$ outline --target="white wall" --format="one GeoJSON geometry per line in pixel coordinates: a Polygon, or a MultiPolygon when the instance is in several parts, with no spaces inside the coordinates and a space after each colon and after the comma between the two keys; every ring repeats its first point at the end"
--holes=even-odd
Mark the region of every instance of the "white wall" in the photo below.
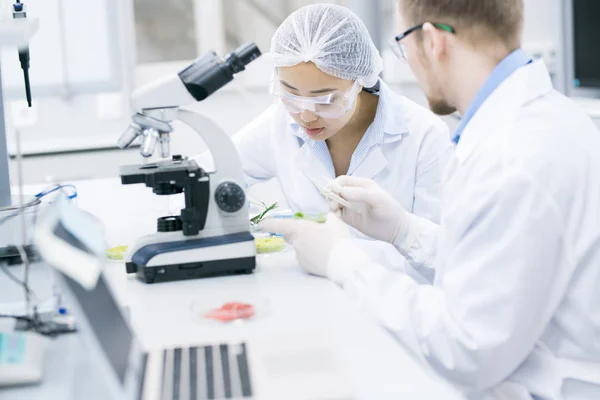
{"type": "Polygon", "coordinates": [[[558,29],[560,25],[560,12],[561,0],[525,0],[525,21],[524,33],[525,41],[541,42],[550,40],[555,41],[560,37],[560,33],[558,29]]]}
{"type": "MultiPolygon", "coordinates": [[[[37,113],[38,122],[36,126],[21,128],[25,147],[47,147],[47,139],[63,138],[63,142],[74,138],[103,136],[105,141],[116,140],[127,124],[128,111],[127,106],[127,96],[123,93],[121,106],[113,99],[104,102],[104,111],[110,114],[111,108],[121,110],[121,115],[115,115],[111,118],[102,119],[97,116],[103,112],[102,102],[94,96],[86,96],[75,98],[70,102],[65,102],[61,99],[44,99],[34,98],[34,102],[39,106],[37,113]],[[86,120],[95,122],[86,124],[86,120]]],[[[205,113],[216,121],[227,133],[232,134],[261,112],[271,101],[264,84],[268,62],[262,58],[250,69],[236,78],[237,83],[232,85],[232,90],[222,90],[206,101],[191,107],[205,113]]],[[[560,34],[560,14],[561,0],[525,0],[525,19],[524,40],[526,44],[543,45],[552,44],[557,45],[560,34]]],[[[62,170],[59,162],[52,163],[53,168],[44,168],[50,159],[40,159],[37,164],[30,160],[25,179],[30,182],[38,182],[48,176],[65,179],[70,179],[80,176],[114,176],[114,165],[116,160],[123,161],[123,155],[112,155],[106,163],[99,162],[98,156],[90,157],[90,163],[84,164],[86,156],[75,157],[76,164],[64,163],[62,170]]],[[[391,60],[385,77],[392,83],[395,90],[425,105],[425,100],[421,92],[412,79],[410,71],[391,60]]],[[[173,136],[173,153],[192,154],[204,150],[204,145],[199,137],[181,124],[176,124],[177,130],[173,136]]],[[[132,86],[137,86],[164,73],[177,70],[181,66],[168,66],[168,70],[141,72],[132,86]]],[[[382,4],[388,12],[384,13],[386,35],[390,34],[393,28],[390,4],[393,4],[393,0],[383,0],[382,4]]],[[[295,4],[302,5],[313,1],[305,0],[295,0],[290,3],[290,7],[295,4]]],[[[272,10],[274,14],[279,14],[284,10],[277,8],[272,10]]],[[[383,57],[394,59],[386,50],[383,57]]],[[[10,120],[12,110],[6,110],[10,120]]],[[[264,5],[266,1],[256,0],[259,4],[264,5]]],[[[135,155],[129,152],[128,160],[135,155]]]]}
{"type": "Polygon", "coordinates": [[[544,54],[543,58],[547,65],[552,75],[555,86],[560,92],[565,92],[565,76],[564,53],[562,47],[562,39],[563,33],[562,18],[563,0],[525,0],[524,48],[532,54],[544,54]]]}

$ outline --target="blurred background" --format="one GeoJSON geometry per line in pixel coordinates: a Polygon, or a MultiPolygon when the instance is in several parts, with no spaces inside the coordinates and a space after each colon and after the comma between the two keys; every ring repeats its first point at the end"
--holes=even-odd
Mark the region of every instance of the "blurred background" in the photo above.
{"type": "MultiPolygon", "coordinates": [[[[24,160],[24,178],[27,183],[75,180],[117,176],[119,165],[140,162],[138,150],[117,150],[116,140],[129,123],[130,113],[128,99],[131,90],[160,76],[180,70],[196,57],[212,49],[222,55],[245,42],[254,41],[264,53],[268,52],[271,37],[279,24],[297,8],[317,1],[303,0],[91,0],[28,0],[29,16],[40,18],[40,29],[31,42],[31,74],[34,104],[32,109],[27,109],[22,88],[22,75],[15,50],[4,50],[1,55],[9,152],[15,156],[14,131],[21,132],[24,160]]],[[[237,76],[234,82],[207,100],[190,107],[212,117],[228,134],[233,134],[265,109],[273,101],[266,90],[271,72],[268,57],[263,57],[250,65],[246,72],[237,76]]],[[[568,92],[568,47],[565,43],[564,9],[572,2],[561,0],[526,0],[525,49],[536,58],[544,59],[552,72],[557,89],[568,92]]],[[[388,48],[388,39],[395,34],[394,0],[338,0],[329,2],[351,7],[365,21],[385,60],[384,79],[398,92],[423,104],[424,98],[407,67],[395,58],[388,48]]],[[[176,132],[172,136],[172,152],[193,155],[206,149],[201,139],[181,124],[175,123],[176,132]]],[[[14,181],[14,159],[10,166],[14,181]]],[[[457,122],[450,118],[446,121],[452,126],[457,122]]]]}

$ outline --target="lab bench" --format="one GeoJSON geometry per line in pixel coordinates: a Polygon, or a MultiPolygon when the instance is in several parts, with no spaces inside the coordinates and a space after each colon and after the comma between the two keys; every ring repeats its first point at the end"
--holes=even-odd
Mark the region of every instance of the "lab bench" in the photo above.
{"type": "MultiPolygon", "coordinates": [[[[336,284],[328,280],[308,275],[297,264],[292,251],[258,258],[258,265],[254,274],[147,285],[126,274],[123,262],[108,262],[104,272],[121,306],[126,307],[132,324],[145,348],[149,349],[180,344],[202,344],[244,340],[267,335],[292,335],[307,331],[322,331],[335,340],[335,352],[356,393],[356,399],[442,399],[449,400],[462,398],[457,391],[418,361],[390,334],[355,305],[336,284]],[[212,323],[201,323],[191,310],[194,302],[225,296],[233,298],[260,297],[266,300],[268,311],[264,317],[240,325],[212,323]]],[[[117,178],[75,182],[79,195],[77,200],[80,207],[93,213],[105,223],[109,243],[124,243],[155,228],[155,217],[160,215],[161,209],[152,205],[156,198],[143,186],[121,186],[117,178]]],[[[38,386],[0,390],[0,397],[15,400],[49,398],[69,399],[76,385],[76,372],[85,362],[86,352],[81,350],[81,343],[76,334],[59,337],[51,345],[47,353],[44,382],[38,386]]],[[[41,299],[51,296],[48,267],[40,264],[32,268],[31,285],[41,299]]],[[[9,282],[5,276],[0,275],[0,287],[7,289],[0,292],[0,304],[22,300],[23,293],[20,287],[9,282]]],[[[33,193],[41,187],[29,186],[25,190],[33,193]]],[[[93,390],[93,378],[88,390],[93,390]]]]}

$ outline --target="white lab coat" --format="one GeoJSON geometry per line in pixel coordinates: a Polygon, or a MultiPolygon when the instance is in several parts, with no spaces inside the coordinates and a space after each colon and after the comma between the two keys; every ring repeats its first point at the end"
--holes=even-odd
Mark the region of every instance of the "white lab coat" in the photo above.
{"type": "Polygon", "coordinates": [[[415,217],[420,231],[416,241],[400,245],[400,250],[409,258],[435,270],[433,285],[420,285],[405,274],[393,272],[370,260],[347,241],[334,247],[328,268],[332,276],[386,327],[436,371],[459,386],[475,399],[600,399],[600,133],[589,118],[570,100],[553,90],[548,71],[542,62],[535,62],[516,71],[488,98],[463,132],[443,184],[441,223],[439,227],[415,217]]]}
{"type": "MultiPolygon", "coordinates": [[[[442,177],[452,154],[452,149],[448,128],[444,122],[428,110],[395,93],[385,83],[381,82],[380,99],[375,119],[364,139],[376,141],[363,160],[350,175],[372,179],[391,194],[408,210],[421,217],[434,221],[439,221],[439,202],[442,177]]],[[[328,208],[326,201],[307,177],[307,172],[313,176],[324,175],[334,180],[333,174],[316,154],[312,139],[303,140],[301,129],[282,106],[276,103],[243,129],[233,136],[249,185],[277,178],[290,208],[295,211],[327,212],[328,208]]]]}

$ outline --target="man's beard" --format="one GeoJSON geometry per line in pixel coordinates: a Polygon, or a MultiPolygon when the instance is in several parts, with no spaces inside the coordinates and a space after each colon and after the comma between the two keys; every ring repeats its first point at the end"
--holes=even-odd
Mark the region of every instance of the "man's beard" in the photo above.
{"type": "Polygon", "coordinates": [[[456,108],[448,103],[440,93],[442,92],[440,83],[436,81],[436,75],[430,70],[431,66],[429,60],[426,58],[421,46],[418,54],[425,71],[428,83],[435,83],[435,85],[429,85],[431,92],[437,92],[439,95],[435,97],[431,96],[427,93],[425,93],[431,110],[434,113],[441,116],[453,114],[456,110],[456,108]]]}
{"type": "Polygon", "coordinates": [[[437,115],[443,116],[452,114],[456,111],[456,107],[454,107],[449,104],[444,100],[438,98],[434,99],[434,98],[427,97],[427,98],[431,111],[437,115]]]}

